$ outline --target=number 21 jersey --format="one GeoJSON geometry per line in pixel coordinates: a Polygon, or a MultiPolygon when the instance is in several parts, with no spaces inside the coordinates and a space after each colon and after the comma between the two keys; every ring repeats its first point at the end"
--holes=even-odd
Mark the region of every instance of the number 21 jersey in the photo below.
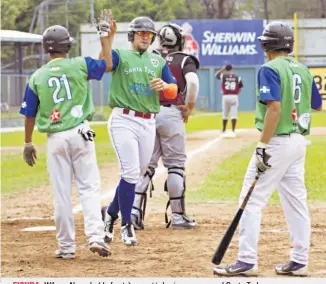
{"type": "Polygon", "coordinates": [[[36,117],[36,123],[37,127],[40,132],[58,132],[73,128],[81,123],[85,120],[91,120],[95,110],[88,81],[91,79],[101,80],[106,68],[106,64],[104,60],[95,60],[89,57],[78,57],[70,59],[66,58],[54,59],[36,71],[31,77],[26,88],[24,100],[21,106],[20,112],[28,117],[36,117]]]}

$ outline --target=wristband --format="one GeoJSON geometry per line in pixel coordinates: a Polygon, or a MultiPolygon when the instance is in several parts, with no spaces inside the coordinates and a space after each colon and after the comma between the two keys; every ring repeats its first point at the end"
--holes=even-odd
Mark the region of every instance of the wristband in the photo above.
{"type": "Polygon", "coordinates": [[[166,86],[168,87],[163,90],[164,97],[168,99],[174,99],[178,96],[177,95],[178,88],[176,84],[169,84],[166,86]]]}
{"type": "Polygon", "coordinates": [[[260,148],[265,149],[267,145],[267,144],[260,141],[259,141],[257,145],[257,148],[260,148]]]}
{"type": "Polygon", "coordinates": [[[33,146],[33,143],[31,142],[27,142],[29,143],[24,143],[25,148],[26,147],[30,147],[33,146]]]}

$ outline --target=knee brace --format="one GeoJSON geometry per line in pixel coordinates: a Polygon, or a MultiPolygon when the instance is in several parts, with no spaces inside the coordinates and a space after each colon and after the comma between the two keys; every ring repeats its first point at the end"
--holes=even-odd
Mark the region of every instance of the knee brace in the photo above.
{"type": "Polygon", "coordinates": [[[147,192],[149,185],[150,187],[150,197],[152,197],[152,192],[154,189],[152,179],[155,173],[155,169],[149,166],[144,175],[140,181],[139,184],[137,184],[135,192],[135,198],[132,209],[132,213],[136,218],[135,222],[137,223],[135,224],[141,228],[145,228],[143,223],[145,215],[147,200],[147,192]]]}
{"type": "Polygon", "coordinates": [[[164,190],[168,193],[169,197],[166,207],[165,217],[166,227],[167,229],[171,223],[168,219],[167,212],[168,208],[171,204],[172,213],[181,214],[182,216],[185,212],[185,207],[184,196],[186,188],[185,179],[185,173],[184,175],[185,168],[181,167],[172,167],[168,169],[168,177],[166,181],[164,190]]]}

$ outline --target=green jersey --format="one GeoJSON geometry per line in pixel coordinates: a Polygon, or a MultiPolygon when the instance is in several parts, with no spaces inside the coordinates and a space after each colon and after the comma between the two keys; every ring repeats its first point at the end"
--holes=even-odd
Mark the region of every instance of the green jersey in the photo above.
{"type": "Polygon", "coordinates": [[[160,109],[159,95],[158,91],[153,91],[150,87],[149,82],[149,77],[161,78],[163,69],[166,64],[165,60],[160,55],[147,52],[147,51],[141,54],[137,51],[129,50],[117,49],[112,52],[116,52],[119,59],[119,64],[113,70],[109,98],[109,105],[111,108],[118,107],[125,108],[139,112],[152,113],[158,113],[160,109]]]}
{"type": "Polygon", "coordinates": [[[276,100],[281,102],[281,112],[278,124],[274,134],[277,135],[281,134],[298,133],[305,135],[310,134],[311,108],[311,101],[313,77],[308,68],[291,57],[277,57],[277,58],[263,65],[258,74],[258,84],[256,110],[256,116],[255,121],[256,127],[260,132],[264,127],[264,120],[267,108],[266,101],[271,100],[276,100]]]}
{"type": "Polygon", "coordinates": [[[78,57],[70,59],[66,58],[54,59],[36,71],[31,77],[25,92],[25,97],[20,112],[28,117],[32,117],[36,116],[36,123],[37,127],[40,132],[58,132],[70,129],[80,124],[85,120],[91,120],[95,110],[88,81],[90,79],[101,79],[106,68],[106,64],[104,60],[95,60],[88,57],[78,57]]]}

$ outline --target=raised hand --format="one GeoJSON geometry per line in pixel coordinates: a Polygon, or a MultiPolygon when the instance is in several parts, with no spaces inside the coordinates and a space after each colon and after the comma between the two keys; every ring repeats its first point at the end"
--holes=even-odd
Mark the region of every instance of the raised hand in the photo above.
{"type": "Polygon", "coordinates": [[[95,19],[94,20],[97,31],[100,37],[113,37],[117,29],[116,22],[114,19],[113,15],[111,10],[103,9],[105,10],[101,10],[100,17],[99,17],[95,19]]]}

